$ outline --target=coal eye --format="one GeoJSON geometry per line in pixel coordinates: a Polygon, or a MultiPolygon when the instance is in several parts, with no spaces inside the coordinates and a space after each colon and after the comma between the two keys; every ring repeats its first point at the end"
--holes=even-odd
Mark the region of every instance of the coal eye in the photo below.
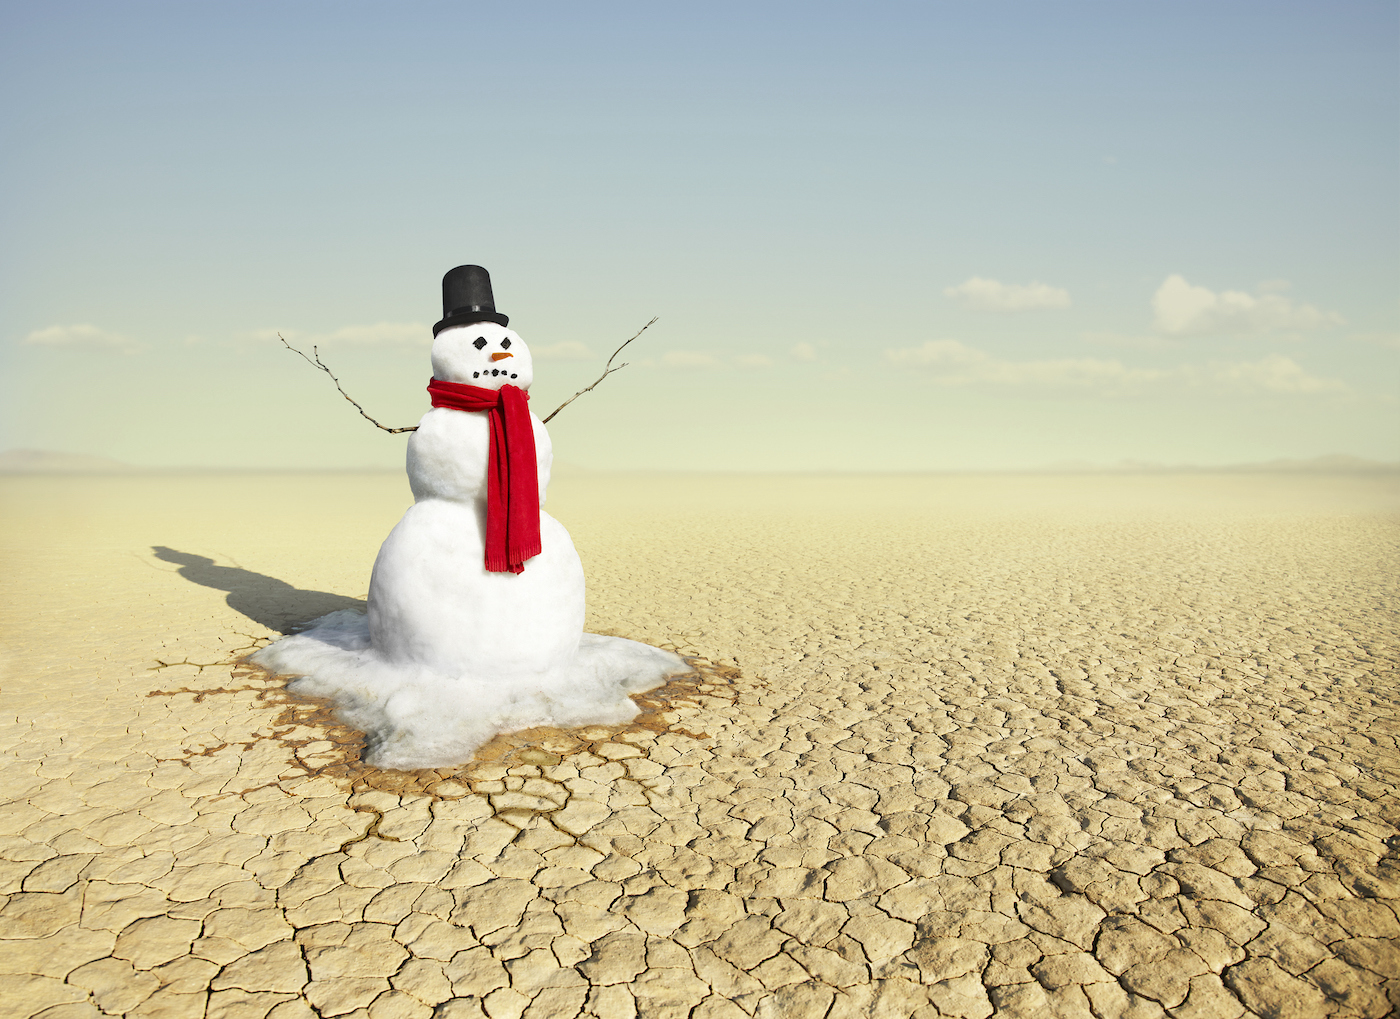
{"type": "Polygon", "coordinates": [[[487,340],[483,337],[478,337],[473,344],[474,347],[479,350],[485,347],[487,340]]]}
{"type": "Polygon", "coordinates": [[[511,342],[509,338],[503,338],[501,345],[502,349],[507,349],[511,346],[511,342]]]}

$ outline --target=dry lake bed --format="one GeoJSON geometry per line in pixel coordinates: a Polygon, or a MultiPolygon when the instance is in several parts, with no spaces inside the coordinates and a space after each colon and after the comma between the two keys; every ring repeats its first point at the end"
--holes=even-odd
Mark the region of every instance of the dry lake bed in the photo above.
{"type": "Polygon", "coordinates": [[[357,734],[240,658],[300,622],[362,602],[376,548],[411,499],[399,473],[0,477],[0,656],[0,1016],[78,1019],[100,1016],[404,1019],[687,1017],[1383,1017],[1400,1003],[1400,721],[1397,698],[1400,485],[1393,475],[1183,474],[821,477],[568,474],[553,484],[547,508],[571,530],[589,577],[589,628],[677,649],[697,672],[646,697],[630,726],[513,734],[455,770],[385,773],[359,763],[357,734]]]}

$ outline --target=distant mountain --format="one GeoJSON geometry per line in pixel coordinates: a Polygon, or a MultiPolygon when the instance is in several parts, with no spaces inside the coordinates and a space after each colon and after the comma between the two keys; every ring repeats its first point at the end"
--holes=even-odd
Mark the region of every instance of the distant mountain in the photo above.
{"type": "Polygon", "coordinates": [[[1329,454],[1307,459],[1278,459],[1262,462],[1209,466],[1185,464],[1165,464],[1147,461],[1123,460],[1111,465],[1096,465],[1084,460],[1060,461],[1043,470],[1049,473],[1347,473],[1400,473],[1400,463],[1379,461],[1343,454],[1329,454]]]}
{"type": "Polygon", "coordinates": [[[0,474],[65,474],[122,473],[136,470],[132,466],[110,458],[45,450],[23,449],[10,449],[0,453],[0,474]]]}
{"type": "Polygon", "coordinates": [[[1400,464],[1384,462],[1343,454],[1329,454],[1302,460],[1294,459],[1278,459],[1256,464],[1247,464],[1224,469],[1230,470],[1274,472],[1290,472],[1351,473],[1394,472],[1400,469],[1400,464]]]}

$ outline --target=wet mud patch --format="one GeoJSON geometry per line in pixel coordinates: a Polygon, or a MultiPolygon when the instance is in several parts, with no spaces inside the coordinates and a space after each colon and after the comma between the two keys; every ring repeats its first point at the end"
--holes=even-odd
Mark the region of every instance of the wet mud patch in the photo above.
{"type": "Polygon", "coordinates": [[[269,675],[265,670],[239,659],[220,663],[158,663],[157,669],[186,664],[197,667],[201,676],[207,668],[231,667],[230,683],[218,686],[196,687],[185,685],[148,691],[146,698],[190,696],[194,703],[202,703],[212,697],[235,697],[241,694],[252,694],[252,703],[277,711],[272,719],[244,740],[206,741],[202,746],[198,735],[190,738],[181,754],[168,758],[157,756],[157,760],[187,763],[195,757],[208,757],[230,748],[246,752],[264,741],[273,740],[293,752],[288,773],[279,776],[279,780],[326,775],[332,777],[349,759],[357,757],[364,744],[364,734],[340,722],[336,717],[330,702],[295,697],[287,690],[284,678],[269,675]]]}

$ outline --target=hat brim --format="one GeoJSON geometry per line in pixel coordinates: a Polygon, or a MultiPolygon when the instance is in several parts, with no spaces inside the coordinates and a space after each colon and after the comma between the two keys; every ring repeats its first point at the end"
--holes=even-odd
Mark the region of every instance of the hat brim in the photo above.
{"type": "Polygon", "coordinates": [[[461,309],[445,317],[433,326],[433,336],[436,337],[440,331],[447,328],[481,322],[491,322],[506,328],[509,320],[506,315],[490,311],[477,311],[466,309],[461,309]]]}

